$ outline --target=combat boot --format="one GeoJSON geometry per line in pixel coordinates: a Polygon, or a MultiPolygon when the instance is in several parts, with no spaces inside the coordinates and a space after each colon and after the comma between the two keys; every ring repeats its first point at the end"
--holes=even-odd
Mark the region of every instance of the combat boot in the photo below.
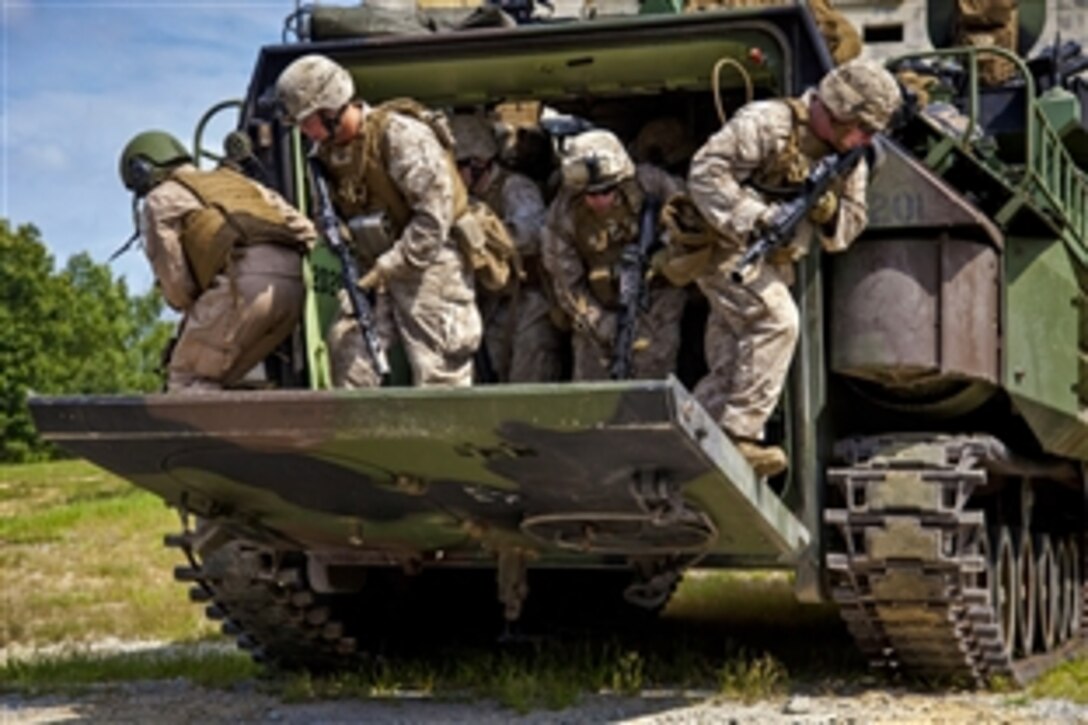
{"type": "Polygon", "coordinates": [[[738,450],[746,459],[757,475],[763,477],[768,477],[776,475],[786,470],[788,463],[786,455],[782,448],[775,446],[765,446],[749,440],[739,440],[735,443],[738,450]]]}

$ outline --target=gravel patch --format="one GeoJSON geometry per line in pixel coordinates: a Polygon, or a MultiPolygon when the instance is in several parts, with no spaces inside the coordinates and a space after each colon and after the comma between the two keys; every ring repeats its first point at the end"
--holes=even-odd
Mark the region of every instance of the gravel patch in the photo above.
{"type": "Polygon", "coordinates": [[[972,693],[931,695],[891,690],[868,690],[852,696],[796,695],[753,703],[723,700],[692,693],[646,693],[642,697],[586,696],[578,705],[559,711],[536,711],[522,716],[493,702],[440,700],[417,694],[367,700],[342,700],[289,704],[251,686],[227,690],[205,690],[181,680],[131,683],[99,688],[77,695],[28,696],[0,695],[0,723],[126,722],[183,723],[276,723],[293,724],[362,722],[390,725],[397,723],[602,723],[622,722],[643,725],[674,725],[736,723],[840,724],[845,723],[1088,723],[1088,707],[1058,700],[1027,701],[1019,696],[972,693]]]}

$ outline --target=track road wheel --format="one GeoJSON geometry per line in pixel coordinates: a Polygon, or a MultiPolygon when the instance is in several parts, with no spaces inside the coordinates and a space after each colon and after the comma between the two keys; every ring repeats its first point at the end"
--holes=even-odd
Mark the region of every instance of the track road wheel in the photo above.
{"type": "Polygon", "coordinates": [[[1072,611],[1075,591],[1072,579],[1071,558],[1071,553],[1069,541],[1063,538],[1055,542],[1055,558],[1058,577],[1058,594],[1059,600],[1057,628],[1057,640],[1059,644],[1068,641],[1072,635],[1071,631],[1072,611]]]}
{"type": "Polygon", "coordinates": [[[1058,622],[1060,614],[1060,582],[1051,537],[1047,534],[1040,534],[1036,541],[1036,566],[1038,581],[1038,619],[1041,649],[1045,652],[1051,652],[1057,643],[1058,622]]]}
{"type": "Polygon", "coordinates": [[[1083,554],[1077,536],[1073,536],[1069,539],[1071,556],[1071,574],[1074,585],[1074,599],[1071,614],[1071,632],[1073,637],[1082,636],[1088,637],[1088,633],[1082,634],[1085,599],[1088,595],[1088,591],[1085,590],[1084,578],[1084,572],[1082,568],[1083,554]]]}
{"type": "Polygon", "coordinates": [[[1002,640],[1002,651],[1006,656],[1010,656],[1016,640],[1018,615],[1017,598],[1020,587],[1016,556],[1008,526],[1000,526],[993,530],[991,548],[992,561],[991,566],[994,601],[998,624],[1002,640]]]}
{"type": "Polygon", "coordinates": [[[1030,530],[1020,530],[1017,540],[1016,556],[1019,585],[1017,600],[1017,649],[1022,656],[1029,656],[1034,652],[1036,607],[1038,596],[1038,584],[1035,563],[1035,556],[1030,530]]]}

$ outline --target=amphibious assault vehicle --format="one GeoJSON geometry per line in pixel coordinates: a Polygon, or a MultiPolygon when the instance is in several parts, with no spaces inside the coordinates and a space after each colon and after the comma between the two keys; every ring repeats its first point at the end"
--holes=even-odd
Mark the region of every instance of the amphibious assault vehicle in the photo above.
{"type": "MultiPolygon", "coordinates": [[[[38,398],[31,405],[44,436],[157,494],[181,512],[185,530],[166,539],[190,560],[175,573],[216,620],[259,658],[283,665],[336,665],[368,647],[367,611],[413,595],[413,582],[443,576],[447,592],[480,580],[499,592],[494,615],[514,620],[534,605],[589,593],[601,612],[661,608],[686,569],[755,567],[792,569],[801,601],[834,603],[872,665],[934,675],[1026,678],[1084,643],[1088,430],[1088,201],[1085,91],[1066,63],[1076,49],[1061,45],[1030,60],[1004,50],[939,49],[892,62],[937,76],[928,104],[882,138],[869,198],[870,227],[846,254],[803,259],[795,288],[803,329],[785,400],[769,432],[791,455],[787,474],[761,481],[689,392],[705,369],[701,346],[705,304],[692,292],[676,376],[665,380],[477,386],[469,389],[330,390],[322,336],[339,279],[333,256],[319,249],[306,265],[310,292],[305,319],[290,345],[267,363],[264,388],[202,396],[38,398]],[[978,58],[996,52],[1015,66],[1013,78],[996,88],[979,84],[978,58]]],[[[227,154],[305,208],[309,202],[303,142],[276,114],[273,87],[280,70],[303,53],[324,52],[352,70],[360,95],[372,103],[406,95],[438,108],[537,102],[590,120],[630,141],[643,124],[662,115],[680,119],[696,145],[720,126],[716,96],[727,114],[750,98],[792,95],[816,83],[832,62],[806,7],[786,6],[389,34],[356,35],[349,10],[314,10],[305,40],[262,48],[227,154]]]]}

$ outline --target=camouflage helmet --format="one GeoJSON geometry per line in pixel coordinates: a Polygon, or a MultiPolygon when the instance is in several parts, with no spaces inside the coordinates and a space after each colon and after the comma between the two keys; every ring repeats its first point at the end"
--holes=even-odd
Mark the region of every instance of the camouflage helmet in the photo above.
{"type": "Polygon", "coordinates": [[[899,86],[894,77],[880,63],[865,59],[854,59],[835,68],[825,75],[818,86],[817,93],[820,100],[837,119],[844,121],[857,121],[872,131],[884,130],[902,103],[899,86]]]}
{"type": "Polygon", "coordinates": [[[297,123],[318,110],[338,111],[351,101],[355,92],[354,83],[349,72],[333,60],[318,54],[307,54],[293,61],[280,75],[276,83],[276,95],[291,121],[297,123]]]}
{"type": "Polygon", "coordinates": [[[450,124],[455,140],[456,159],[460,160],[474,158],[489,160],[498,155],[499,149],[492,124],[485,118],[476,114],[455,114],[450,119],[450,124]]]}
{"type": "Polygon", "coordinates": [[[564,186],[580,191],[599,191],[615,186],[635,176],[635,166],[619,139],[612,133],[606,130],[594,129],[567,139],[560,152],[562,157],[561,168],[564,186]]]}
{"type": "Polygon", "coordinates": [[[120,156],[119,165],[120,176],[125,187],[141,196],[147,193],[164,178],[168,170],[182,163],[191,162],[192,158],[186,148],[171,134],[158,130],[150,130],[138,134],[127,143],[120,156]]]}

